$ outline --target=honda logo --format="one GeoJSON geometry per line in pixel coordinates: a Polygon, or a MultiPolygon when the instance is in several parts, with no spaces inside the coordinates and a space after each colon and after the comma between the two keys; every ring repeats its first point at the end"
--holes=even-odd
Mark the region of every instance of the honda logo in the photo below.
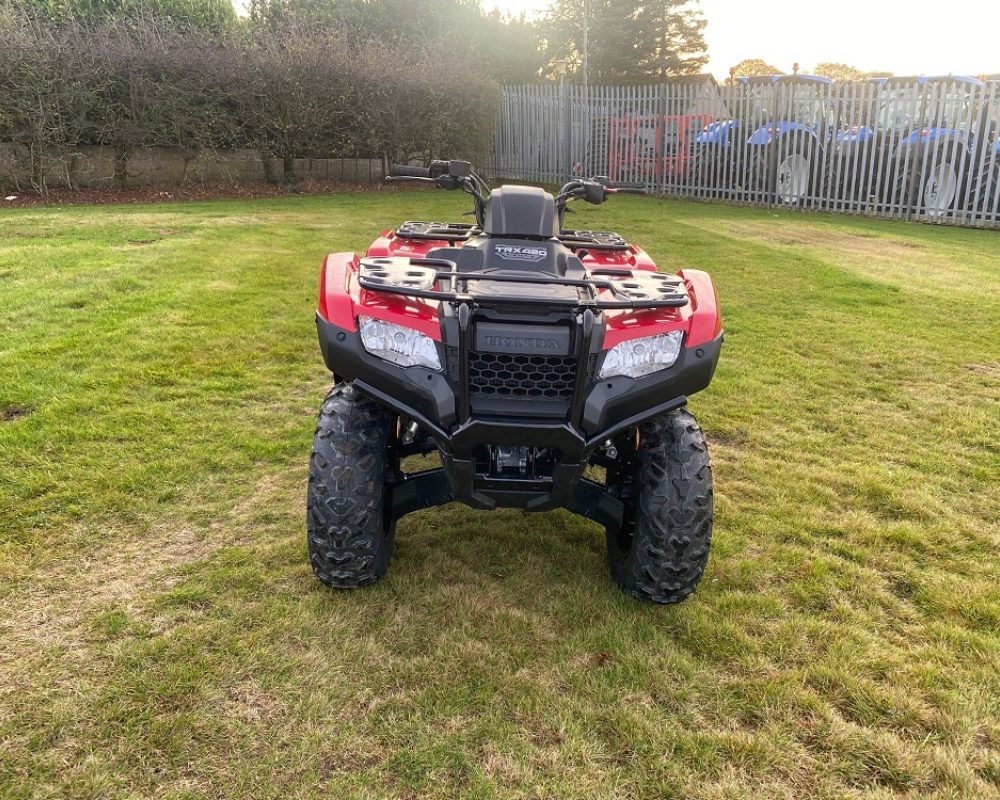
{"type": "Polygon", "coordinates": [[[541,350],[561,350],[562,346],[556,339],[550,338],[527,337],[499,336],[487,335],[483,337],[486,347],[536,351],[541,350]]]}

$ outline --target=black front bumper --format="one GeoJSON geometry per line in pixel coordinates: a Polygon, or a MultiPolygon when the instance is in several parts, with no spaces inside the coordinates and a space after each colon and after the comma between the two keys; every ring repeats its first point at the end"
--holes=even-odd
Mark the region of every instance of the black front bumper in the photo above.
{"type": "MultiPolygon", "coordinates": [[[[524,415],[532,401],[512,398],[492,404],[487,415],[470,403],[467,369],[465,375],[418,367],[402,368],[371,355],[362,346],[358,332],[342,330],[317,315],[319,341],[326,365],[340,379],[353,381],[355,386],[389,408],[415,421],[435,439],[442,455],[447,482],[447,497],[437,496],[436,503],[450,498],[481,508],[507,506],[539,511],[563,506],[595,518],[621,511],[607,508],[606,499],[581,477],[590,455],[602,443],[648,419],[684,405],[688,396],[709,386],[721,350],[722,336],[694,348],[683,347],[676,363],[667,370],[639,379],[618,377],[598,381],[590,372],[593,362],[588,356],[579,363],[587,365],[578,379],[573,401],[559,417],[524,415]],[[550,478],[526,480],[490,477],[476,471],[476,448],[484,444],[524,446],[556,450],[559,456],[550,478]],[[511,413],[502,413],[506,403],[511,413]]],[[[427,504],[410,489],[399,493],[402,513],[427,504]]],[[[448,363],[445,348],[441,346],[441,364],[448,363]]],[[[457,356],[468,362],[468,351],[457,356]]],[[[443,485],[435,477],[427,482],[443,485]]]]}

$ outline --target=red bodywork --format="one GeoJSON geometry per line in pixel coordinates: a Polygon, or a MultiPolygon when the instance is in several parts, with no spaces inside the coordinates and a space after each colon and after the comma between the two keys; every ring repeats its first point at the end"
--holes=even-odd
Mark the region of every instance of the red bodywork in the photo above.
{"type": "MultiPolygon", "coordinates": [[[[442,340],[436,300],[424,300],[362,289],[356,281],[359,259],[355,253],[335,253],[327,256],[322,268],[319,291],[319,313],[326,320],[344,330],[356,331],[358,315],[391,321],[419,331],[436,341],[442,340]]],[[[607,349],[627,340],[680,329],[686,330],[686,347],[696,347],[715,338],[723,328],[715,286],[709,275],[701,270],[688,270],[677,273],[685,282],[691,302],[684,307],[646,310],[612,310],[604,312],[605,332],[603,347],[607,349]]],[[[642,249],[631,245],[625,250],[590,250],[582,258],[583,265],[590,270],[621,269],[623,279],[633,270],[656,271],[656,265],[642,249]]],[[[374,241],[366,255],[373,257],[400,256],[414,258],[426,258],[431,250],[449,246],[449,241],[405,239],[387,231],[374,241]]]]}

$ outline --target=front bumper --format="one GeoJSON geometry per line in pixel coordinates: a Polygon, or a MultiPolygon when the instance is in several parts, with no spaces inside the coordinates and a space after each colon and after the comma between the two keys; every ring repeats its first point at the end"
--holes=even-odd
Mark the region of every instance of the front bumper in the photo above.
{"type": "Polygon", "coordinates": [[[391,409],[414,420],[436,440],[442,455],[450,497],[478,508],[509,506],[537,510],[573,505],[578,483],[592,451],[610,438],[650,418],[684,405],[688,396],[709,386],[719,357],[723,335],[695,347],[684,347],[672,368],[638,379],[621,377],[599,380],[587,373],[578,379],[578,395],[560,418],[524,416],[531,402],[512,398],[503,401],[488,415],[471,409],[468,380],[421,367],[402,368],[369,354],[362,346],[357,332],[340,328],[316,314],[319,339],[326,366],[340,379],[353,381],[356,387],[391,409]],[[476,469],[476,448],[485,444],[549,448],[559,454],[551,477],[541,481],[482,476],[476,469]],[[502,412],[506,403],[511,413],[502,412]]]}

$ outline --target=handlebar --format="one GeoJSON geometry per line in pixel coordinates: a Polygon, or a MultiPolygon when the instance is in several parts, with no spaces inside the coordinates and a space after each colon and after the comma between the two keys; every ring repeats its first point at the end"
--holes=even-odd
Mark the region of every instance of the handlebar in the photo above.
{"type": "MultiPolygon", "coordinates": [[[[390,165],[388,181],[408,181],[432,183],[442,189],[462,189],[475,199],[475,214],[480,225],[484,225],[486,201],[490,191],[484,180],[473,171],[472,165],[468,161],[452,160],[434,160],[426,167],[397,164],[390,165]]],[[[580,198],[591,204],[602,204],[613,194],[646,194],[646,190],[641,184],[612,182],[608,176],[596,176],[589,179],[574,179],[563,186],[554,199],[561,224],[569,203],[580,198]]]]}
{"type": "Polygon", "coordinates": [[[480,225],[484,224],[486,198],[490,191],[484,180],[475,173],[471,163],[461,160],[432,160],[428,167],[413,166],[401,164],[392,164],[389,169],[389,175],[384,179],[388,182],[407,181],[431,183],[441,189],[454,190],[460,189],[471,195],[475,201],[475,214],[480,225]]]}
{"type": "Polygon", "coordinates": [[[389,171],[390,177],[425,178],[431,178],[431,170],[428,168],[397,164],[391,164],[389,171]]]}
{"type": "Polygon", "coordinates": [[[560,190],[555,199],[558,211],[562,214],[566,210],[567,204],[574,200],[581,199],[593,204],[600,204],[606,201],[610,195],[619,193],[634,194],[646,194],[646,189],[638,184],[630,183],[617,183],[612,181],[606,176],[596,176],[590,179],[576,179],[565,184],[560,190]]]}
{"type": "Polygon", "coordinates": [[[612,181],[608,176],[594,176],[591,180],[601,184],[606,188],[628,193],[647,193],[644,184],[633,182],[620,182],[612,181]]]}

